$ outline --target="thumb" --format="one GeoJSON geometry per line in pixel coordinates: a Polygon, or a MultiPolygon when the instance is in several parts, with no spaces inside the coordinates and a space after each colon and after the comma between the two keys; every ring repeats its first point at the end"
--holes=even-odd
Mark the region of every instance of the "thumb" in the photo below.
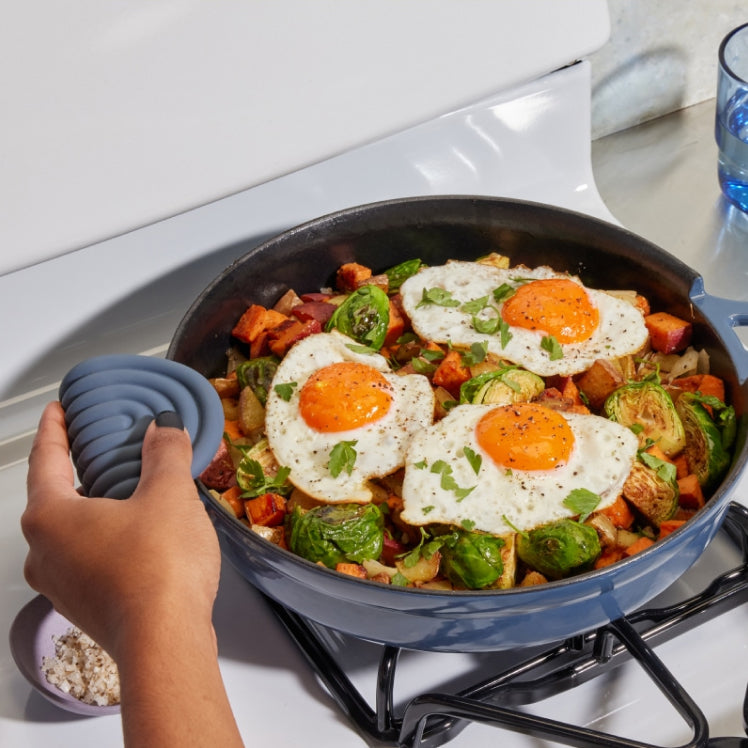
{"type": "Polygon", "coordinates": [[[175,495],[182,498],[185,491],[198,496],[191,473],[192,447],[189,435],[184,428],[179,414],[173,411],[160,412],[147,429],[143,439],[141,473],[139,483],[132,497],[145,496],[155,493],[161,501],[167,501],[169,496],[175,495]]]}

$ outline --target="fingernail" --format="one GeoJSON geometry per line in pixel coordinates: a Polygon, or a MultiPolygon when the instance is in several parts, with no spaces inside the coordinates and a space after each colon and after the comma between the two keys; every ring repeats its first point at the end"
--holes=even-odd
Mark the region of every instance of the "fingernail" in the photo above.
{"type": "Polygon", "coordinates": [[[185,429],[182,419],[178,413],[174,411],[163,411],[158,413],[155,419],[155,422],[158,427],[165,428],[175,428],[181,430],[185,429]]]}

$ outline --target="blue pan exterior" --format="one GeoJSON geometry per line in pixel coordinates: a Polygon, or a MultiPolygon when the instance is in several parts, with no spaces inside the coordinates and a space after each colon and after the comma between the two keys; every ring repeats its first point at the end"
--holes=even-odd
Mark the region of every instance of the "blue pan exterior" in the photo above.
{"type": "Polygon", "coordinates": [[[224,555],[249,582],[286,607],[320,623],[358,637],[412,649],[471,652],[539,645],[591,630],[636,609],[668,587],[696,561],[717,532],[745,462],[745,408],[748,355],[733,342],[730,328],[742,320],[740,303],[714,299],[705,294],[698,274],[663,250],[618,227],[573,212],[534,203],[486,197],[446,196],[402,199],[352,208],[317,219],[257,245],[236,246],[238,259],[207,287],[185,316],[175,334],[167,356],[211,377],[220,373],[230,341],[230,328],[249,303],[271,304],[290,287],[303,292],[330,285],[337,266],[354,260],[380,270],[414,256],[436,265],[450,259],[472,259],[493,250],[510,256],[515,264],[545,265],[579,274],[589,286],[601,288],[635,288],[649,297],[654,306],[694,320],[696,344],[709,350],[714,372],[724,377],[740,420],[735,459],[725,479],[705,508],[680,529],[640,554],[607,568],[538,587],[500,591],[441,592],[403,589],[347,577],[313,564],[263,540],[228,516],[200,485],[201,494],[218,533],[224,555]]]}

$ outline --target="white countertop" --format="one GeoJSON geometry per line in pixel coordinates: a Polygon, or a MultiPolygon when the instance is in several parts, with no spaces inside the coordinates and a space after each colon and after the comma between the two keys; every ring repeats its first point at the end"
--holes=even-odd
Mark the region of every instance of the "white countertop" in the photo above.
{"type": "Polygon", "coordinates": [[[681,259],[703,275],[707,293],[733,299],[748,300],[748,216],[733,207],[722,197],[717,179],[717,149],[714,139],[714,99],[701,103],[627,130],[592,142],[592,166],[599,192],[613,215],[628,229],[651,241],[681,259]]]}

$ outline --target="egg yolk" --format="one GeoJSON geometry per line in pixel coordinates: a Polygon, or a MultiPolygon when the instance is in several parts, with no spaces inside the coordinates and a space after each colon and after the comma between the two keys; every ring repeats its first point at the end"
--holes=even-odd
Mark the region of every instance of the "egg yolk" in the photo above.
{"type": "Polygon", "coordinates": [[[307,424],[314,430],[327,433],[351,430],[377,421],[387,413],[393,401],[392,388],[382,373],[369,366],[354,362],[339,362],[322,368],[310,376],[300,391],[300,413],[307,424]]]}
{"type": "Polygon", "coordinates": [[[599,323],[599,313],[582,286],[568,279],[558,278],[531,281],[518,287],[517,291],[502,306],[502,317],[511,326],[541,331],[556,338],[559,343],[580,343],[590,338],[599,323]]]}
{"type": "Polygon", "coordinates": [[[498,466],[510,469],[525,470],[549,470],[564,464],[568,461],[574,444],[574,434],[567,421],[559,412],[535,403],[519,403],[493,408],[482,416],[476,426],[476,437],[479,445],[498,466]]]}

